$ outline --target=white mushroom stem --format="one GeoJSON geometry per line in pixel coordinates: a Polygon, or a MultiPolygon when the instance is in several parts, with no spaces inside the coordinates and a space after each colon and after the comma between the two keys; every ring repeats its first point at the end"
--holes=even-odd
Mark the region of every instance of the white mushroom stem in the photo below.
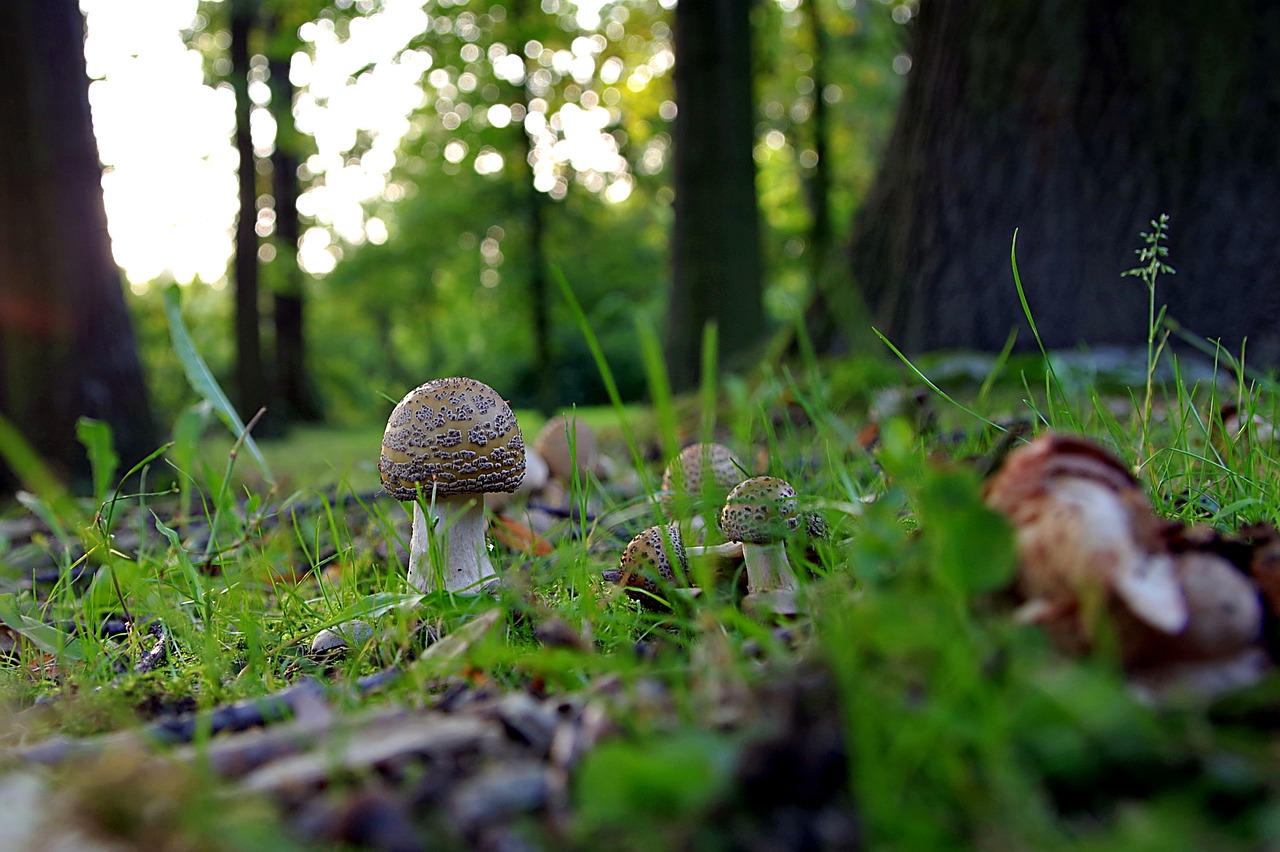
{"type": "Polygon", "coordinates": [[[450,592],[480,593],[480,583],[496,574],[489,557],[485,538],[486,520],[480,495],[436,495],[434,502],[428,502],[425,498],[414,502],[413,520],[410,544],[408,579],[411,585],[423,592],[436,591],[438,577],[443,579],[443,589],[450,592]],[[437,551],[442,557],[438,566],[434,564],[431,553],[433,540],[438,542],[437,551]]]}
{"type": "Polygon", "coordinates": [[[783,540],[766,543],[755,543],[743,542],[742,547],[747,573],[749,594],[773,591],[790,591],[798,588],[798,581],[791,569],[783,540]]]}

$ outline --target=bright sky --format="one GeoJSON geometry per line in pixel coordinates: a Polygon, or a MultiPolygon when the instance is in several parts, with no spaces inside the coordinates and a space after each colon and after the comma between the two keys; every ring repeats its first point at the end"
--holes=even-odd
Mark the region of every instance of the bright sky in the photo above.
{"type": "MultiPolygon", "coordinates": [[[[196,28],[197,0],[80,0],[87,20],[86,56],[95,130],[105,171],[103,183],[114,256],[136,289],[159,277],[221,285],[232,246],[230,233],[236,212],[236,154],[231,142],[235,100],[228,84],[205,85],[200,54],[185,45],[181,30],[196,28]]],[[[463,81],[432,77],[432,56],[404,48],[431,23],[421,0],[383,0],[377,14],[352,20],[349,37],[341,41],[326,22],[305,25],[299,33],[314,51],[295,55],[289,75],[301,92],[294,110],[298,126],[315,137],[318,151],[305,165],[310,173],[325,178],[301,197],[298,208],[315,224],[304,233],[300,251],[302,266],[317,275],[330,271],[342,255],[339,239],[354,244],[386,240],[386,224],[366,214],[365,202],[398,198],[398,187],[388,184],[397,148],[410,127],[409,115],[428,99],[450,91],[455,99],[463,81]],[[356,160],[351,157],[360,130],[374,141],[356,160]],[[352,74],[369,67],[352,83],[352,74]]],[[[535,142],[535,186],[554,195],[563,194],[565,183],[556,173],[571,165],[586,186],[617,202],[629,195],[631,177],[611,135],[609,109],[583,101],[549,116],[535,109],[524,120],[535,142]]],[[[602,37],[575,39],[572,49],[548,57],[558,71],[577,77],[597,73],[594,57],[605,45],[602,37]]],[[[443,156],[456,163],[467,159],[480,174],[501,171],[504,162],[497,151],[468,152],[459,140],[444,147],[443,156]]],[[[518,81],[532,63],[513,50],[494,52],[488,53],[499,75],[518,81]]],[[[266,154],[273,142],[275,127],[265,109],[256,109],[251,124],[254,145],[266,154]]],[[[579,24],[588,29],[598,26],[604,0],[582,0],[576,4],[579,24]]],[[[489,122],[499,127],[514,120],[511,109],[501,105],[486,112],[489,122]]],[[[268,102],[268,86],[259,80],[251,85],[250,96],[259,107],[268,102]]],[[[259,233],[270,233],[270,216],[259,216],[259,233]]],[[[661,74],[670,52],[653,70],[661,74]]]]}

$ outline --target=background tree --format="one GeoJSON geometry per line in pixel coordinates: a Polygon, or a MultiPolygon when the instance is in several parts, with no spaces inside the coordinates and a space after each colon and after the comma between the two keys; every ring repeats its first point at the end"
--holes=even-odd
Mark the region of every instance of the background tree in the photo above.
{"type": "Polygon", "coordinates": [[[274,336],[274,368],[273,397],[285,420],[314,422],[322,419],[320,402],[309,368],[306,338],[307,279],[298,262],[297,254],[303,227],[297,205],[301,189],[299,171],[307,147],[304,135],[296,130],[293,113],[295,90],[290,78],[290,65],[293,54],[301,48],[297,30],[318,11],[315,0],[276,0],[271,4],[269,19],[264,22],[266,73],[270,96],[268,107],[275,126],[274,149],[270,155],[271,200],[266,223],[259,212],[258,232],[275,235],[265,257],[260,250],[259,258],[269,270],[274,336]]]}
{"type": "Polygon", "coordinates": [[[671,239],[672,277],[667,307],[666,358],[671,383],[678,389],[696,384],[700,371],[699,349],[705,325],[712,320],[718,324],[721,360],[730,368],[743,367],[751,356],[759,353],[765,325],[759,219],[752,152],[754,128],[752,86],[750,4],[739,0],[709,0],[677,4],[675,15],[675,88],[679,114],[675,123],[673,172],[675,221],[671,239]]]}
{"type": "MultiPolygon", "coordinates": [[[[912,27],[912,69],[898,123],[874,187],[862,208],[853,232],[852,270],[880,328],[910,350],[957,346],[997,349],[1023,321],[1009,271],[1010,239],[1017,228],[1020,273],[1046,345],[1066,348],[1079,342],[1136,344],[1145,339],[1147,292],[1118,273],[1132,264],[1139,231],[1160,211],[1172,215],[1171,259],[1179,274],[1161,281],[1170,316],[1234,349],[1247,336],[1250,356],[1273,362],[1280,356],[1280,272],[1270,254],[1280,227],[1280,172],[1274,165],[1280,99],[1273,72],[1280,59],[1280,12],[1270,3],[1236,0],[1209,8],[1197,2],[1053,2],[1029,4],[991,0],[925,3],[912,27]]],[[[1024,332],[1018,345],[1034,345],[1024,332]]]]}
{"type": "MultiPolygon", "coordinates": [[[[4,121],[0,123],[0,410],[57,470],[73,478],[88,474],[85,456],[76,439],[75,421],[84,414],[110,423],[121,460],[129,465],[154,450],[157,444],[131,326],[107,235],[99,162],[90,117],[83,45],[84,26],[76,0],[19,0],[6,7],[5,26],[0,29],[0,79],[5,79],[4,121]]],[[[0,477],[4,491],[16,485],[10,473],[0,477]]]]}
{"type": "MultiPolygon", "coordinates": [[[[235,297],[235,387],[237,403],[242,417],[247,421],[270,402],[270,387],[262,350],[262,321],[260,295],[257,222],[258,218],[258,172],[250,124],[253,105],[250,96],[252,42],[260,26],[260,0],[229,0],[230,78],[236,97],[234,138],[238,156],[239,211],[235,227],[235,249],[232,275],[235,297]]],[[[260,431],[271,431],[279,420],[274,411],[260,422],[260,431]]]]}

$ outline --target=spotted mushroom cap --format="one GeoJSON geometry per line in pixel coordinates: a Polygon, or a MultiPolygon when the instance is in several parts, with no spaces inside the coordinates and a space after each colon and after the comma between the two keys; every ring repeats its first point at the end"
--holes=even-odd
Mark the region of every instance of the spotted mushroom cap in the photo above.
{"type": "Polygon", "coordinates": [[[625,586],[644,589],[656,593],[659,589],[659,578],[667,584],[686,584],[688,580],[688,563],[685,549],[678,524],[672,523],[663,526],[652,526],[637,534],[624,549],[620,562],[621,575],[619,582],[625,586]],[[673,567],[672,558],[676,561],[673,567]]]}
{"type": "Polygon", "coordinates": [[[661,486],[663,508],[668,517],[675,518],[684,514],[688,496],[698,497],[706,489],[717,501],[733,487],[744,479],[743,471],[745,467],[733,452],[721,443],[692,443],[670,461],[664,472],[661,486]]]}
{"type": "Polygon", "coordinates": [[[796,491],[789,483],[777,477],[757,476],[741,482],[730,492],[720,513],[719,526],[721,532],[728,540],[754,544],[765,544],[780,540],[799,528],[802,520],[796,491]]]}
{"type": "Polygon", "coordinates": [[[408,393],[391,412],[383,439],[379,464],[383,488],[398,500],[415,499],[419,488],[428,495],[434,486],[437,494],[444,495],[515,491],[525,472],[525,452],[522,434],[510,406],[491,387],[472,378],[454,377],[431,380],[408,393]]]}

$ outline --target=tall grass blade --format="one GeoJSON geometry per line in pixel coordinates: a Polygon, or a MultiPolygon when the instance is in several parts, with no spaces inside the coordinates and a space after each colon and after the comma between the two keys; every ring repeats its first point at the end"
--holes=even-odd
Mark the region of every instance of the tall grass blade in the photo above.
{"type": "Polygon", "coordinates": [[[228,428],[249,450],[266,480],[274,481],[267,462],[253,439],[246,431],[245,425],[226,396],[207,364],[199,353],[181,316],[180,291],[174,284],[164,291],[164,309],[168,322],[172,344],[190,385],[211,407],[228,428]]]}

